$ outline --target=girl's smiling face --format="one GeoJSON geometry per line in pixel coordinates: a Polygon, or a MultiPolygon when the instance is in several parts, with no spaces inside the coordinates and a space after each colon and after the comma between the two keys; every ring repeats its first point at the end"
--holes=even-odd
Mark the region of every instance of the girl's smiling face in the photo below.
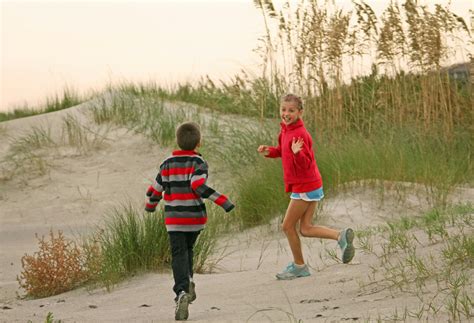
{"type": "Polygon", "coordinates": [[[289,125],[295,123],[302,116],[303,112],[303,110],[299,108],[298,104],[297,103],[292,101],[287,101],[289,102],[282,102],[280,108],[280,114],[281,118],[284,123],[284,124],[289,125]]]}

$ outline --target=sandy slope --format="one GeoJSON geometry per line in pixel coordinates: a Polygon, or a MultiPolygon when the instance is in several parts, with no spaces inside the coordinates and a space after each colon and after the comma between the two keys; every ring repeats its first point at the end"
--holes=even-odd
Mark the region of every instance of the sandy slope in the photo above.
{"type": "MultiPolygon", "coordinates": [[[[53,167],[43,176],[20,175],[0,182],[0,321],[44,321],[48,312],[52,312],[55,318],[66,322],[107,321],[172,321],[174,317],[171,273],[152,274],[136,277],[121,284],[111,291],[80,289],[52,297],[35,300],[20,300],[15,297],[19,287],[15,277],[21,270],[20,258],[26,252],[31,254],[37,247],[35,233],[46,234],[50,228],[61,229],[69,236],[83,232],[101,221],[108,210],[122,202],[142,200],[147,183],[154,176],[158,163],[169,153],[169,149],[160,149],[143,137],[121,129],[112,129],[107,134],[107,139],[101,147],[82,154],[69,149],[51,150],[53,167]]],[[[386,318],[405,308],[416,309],[416,297],[400,293],[360,287],[367,284],[367,276],[371,265],[377,264],[376,257],[357,253],[351,265],[343,265],[329,258],[325,249],[338,251],[335,242],[315,239],[303,239],[305,256],[313,270],[313,276],[292,281],[276,281],[273,275],[290,261],[289,249],[276,220],[274,224],[254,229],[227,237],[223,237],[214,258],[222,258],[212,274],[196,275],[198,298],[191,307],[190,321],[254,321],[291,321],[298,318],[304,321],[337,321],[386,318]]],[[[383,204],[379,194],[371,190],[354,187],[346,192],[326,199],[324,209],[319,221],[340,229],[349,225],[357,229],[377,225],[402,215],[418,213],[426,206],[421,195],[406,193],[403,207],[397,206],[392,197],[386,195],[383,204]]],[[[6,122],[1,127],[0,160],[7,154],[11,140],[4,140],[5,136],[16,139],[33,126],[45,124],[55,130],[66,114],[74,113],[84,122],[88,122],[83,114],[86,104],[68,110],[6,122]]],[[[460,200],[474,200],[474,190],[464,189],[455,196],[460,200]]]]}

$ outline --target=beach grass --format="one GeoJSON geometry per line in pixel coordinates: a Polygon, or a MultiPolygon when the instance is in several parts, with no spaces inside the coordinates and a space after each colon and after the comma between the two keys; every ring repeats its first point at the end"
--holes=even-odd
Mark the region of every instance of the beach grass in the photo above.
{"type": "Polygon", "coordinates": [[[90,96],[84,97],[80,95],[77,91],[69,87],[65,87],[62,92],[46,98],[44,103],[41,103],[37,106],[29,106],[26,104],[22,107],[18,107],[14,108],[12,112],[0,112],[0,122],[42,114],[61,110],[69,108],[77,105],[85,101],[90,99],[90,96]]]}
{"type": "Polygon", "coordinates": [[[378,261],[371,269],[367,282],[361,284],[363,290],[369,289],[370,293],[374,293],[373,286],[378,290],[388,289],[394,293],[401,292],[410,295],[414,295],[418,298],[420,305],[418,311],[402,309],[407,317],[430,320],[435,319],[439,312],[447,313],[452,321],[469,319],[472,314],[472,279],[468,273],[474,268],[474,240],[472,236],[472,230],[474,223],[474,207],[471,203],[453,204],[445,209],[435,208],[417,217],[404,217],[368,231],[357,232],[361,249],[368,254],[374,254],[378,261]],[[376,248],[368,240],[377,241],[376,248]],[[422,253],[422,248],[428,251],[422,253]]]}
{"type": "Polygon", "coordinates": [[[110,127],[89,127],[79,120],[79,118],[71,114],[68,114],[61,119],[59,127],[54,128],[50,123],[45,123],[33,126],[25,133],[14,136],[6,136],[10,142],[8,151],[4,158],[0,160],[0,164],[2,171],[2,179],[7,180],[14,178],[16,176],[26,179],[32,176],[41,176],[46,175],[54,164],[54,160],[64,154],[70,154],[70,152],[62,152],[61,148],[74,148],[76,155],[85,155],[105,147],[110,127]]]}
{"type": "MultiPolygon", "coordinates": [[[[168,271],[171,264],[171,256],[168,238],[168,234],[166,230],[162,207],[153,213],[147,213],[140,207],[128,203],[113,209],[103,225],[99,225],[93,234],[85,238],[84,245],[90,265],[89,269],[94,273],[89,282],[109,289],[119,282],[128,277],[148,271],[168,271]]],[[[219,259],[211,259],[218,236],[218,233],[223,231],[226,224],[221,213],[215,207],[209,206],[208,211],[208,222],[205,230],[199,235],[194,248],[194,271],[198,273],[210,271],[217,263],[219,259]]]]}

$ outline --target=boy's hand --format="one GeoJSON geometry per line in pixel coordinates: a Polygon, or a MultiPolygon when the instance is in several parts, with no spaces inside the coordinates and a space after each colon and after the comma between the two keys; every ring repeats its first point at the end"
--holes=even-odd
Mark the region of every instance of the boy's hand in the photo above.
{"type": "Polygon", "coordinates": [[[158,202],[150,202],[147,198],[147,201],[145,203],[145,211],[152,213],[155,212],[158,202]]]}
{"type": "Polygon", "coordinates": [[[221,205],[222,207],[225,211],[227,213],[234,209],[235,207],[234,203],[227,198],[226,199],[225,203],[224,203],[221,205]]]}
{"type": "Polygon", "coordinates": [[[268,155],[269,151],[269,146],[265,145],[260,145],[257,150],[259,153],[263,153],[265,156],[268,155]]]}
{"type": "Polygon", "coordinates": [[[303,138],[299,137],[298,139],[294,138],[293,137],[291,148],[294,154],[297,154],[300,150],[301,152],[304,142],[303,138]]]}
{"type": "Polygon", "coordinates": [[[230,206],[225,209],[225,212],[228,213],[234,209],[235,208],[235,204],[232,203],[230,206]]]}

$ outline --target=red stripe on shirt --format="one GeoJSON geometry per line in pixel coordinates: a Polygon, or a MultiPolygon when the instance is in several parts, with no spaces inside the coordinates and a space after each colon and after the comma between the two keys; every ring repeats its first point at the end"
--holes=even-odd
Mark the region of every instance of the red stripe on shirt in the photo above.
{"type": "Polygon", "coordinates": [[[201,178],[201,179],[195,181],[191,183],[192,189],[195,190],[200,186],[204,184],[206,180],[205,178],[201,178]]]}
{"type": "Polygon", "coordinates": [[[165,201],[182,200],[191,200],[196,199],[199,197],[194,193],[174,193],[170,194],[166,194],[164,195],[164,199],[165,201]]]}
{"type": "Polygon", "coordinates": [[[220,195],[215,201],[216,204],[220,206],[221,206],[227,201],[227,197],[223,195],[220,195]]]}
{"type": "Polygon", "coordinates": [[[168,225],[198,225],[205,224],[207,221],[207,217],[187,218],[171,218],[167,217],[166,219],[165,217],[165,224],[168,225]]]}
{"type": "Polygon", "coordinates": [[[192,174],[194,171],[194,167],[189,167],[187,168],[177,168],[163,169],[161,173],[163,177],[164,176],[177,175],[181,175],[192,174]]]}
{"type": "Polygon", "coordinates": [[[158,191],[152,186],[150,186],[148,190],[148,193],[151,193],[155,195],[161,196],[162,194],[163,193],[158,191]]]}

